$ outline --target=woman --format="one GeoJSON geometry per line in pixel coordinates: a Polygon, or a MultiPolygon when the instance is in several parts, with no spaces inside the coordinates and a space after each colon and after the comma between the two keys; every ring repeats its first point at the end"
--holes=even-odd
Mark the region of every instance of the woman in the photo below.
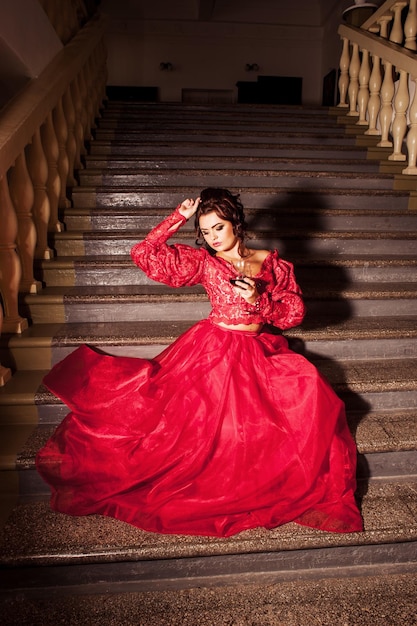
{"type": "Polygon", "coordinates": [[[291,264],[281,259],[277,251],[256,250],[246,247],[244,210],[238,196],[224,189],[204,189],[200,198],[184,200],[174,212],[131,249],[132,259],[150,278],[174,287],[203,284],[213,306],[207,320],[198,322],[153,360],[106,356],[82,346],[50,371],[44,383],[73,410],[37,456],[37,469],[52,487],[52,508],[76,516],[97,513],[118,518],[145,530],[164,533],[227,536],[255,527],[273,528],[291,521],[327,531],[350,532],[362,530],[362,521],[354,499],[356,450],[346,422],[343,404],[311,363],[289,349],[286,339],[268,324],[282,330],[301,323],[305,309],[291,264]],[[204,246],[197,248],[181,244],[167,245],[167,241],[193,214],[204,246]]]}

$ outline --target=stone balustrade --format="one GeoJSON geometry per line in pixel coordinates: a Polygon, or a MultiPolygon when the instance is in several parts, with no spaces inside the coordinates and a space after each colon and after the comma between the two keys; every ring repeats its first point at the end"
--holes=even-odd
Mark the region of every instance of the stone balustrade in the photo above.
{"type": "MultiPolygon", "coordinates": [[[[82,167],[82,158],[104,101],[107,76],[103,18],[97,15],[89,19],[84,13],[75,19],[74,12],[60,13],[56,9],[65,5],[82,8],[81,2],[63,3],[52,0],[43,0],[44,9],[66,45],[38,77],[32,81],[0,111],[0,291],[1,297],[0,332],[20,333],[28,327],[28,321],[19,314],[19,293],[39,293],[43,286],[34,277],[34,259],[52,259],[53,253],[48,244],[48,233],[62,231],[63,226],[59,219],[60,209],[69,206],[68,189],[77,184],[73,171],[82,167]]],[[[0,365],[0,386],[10,377],[10,372],[0,365]]]]}
{"type": "Polygon", "coordinates": [[[347,110],[347,116],[359,118],[355,124],[368,127],[364,134],[381,136],[376,146],[383,148],[392,148],[392,152],[387,158],[392,161],[408,161],[408,166],[401,172],[406,175],[417,175],[417,102],[416,91],[417,69],[416,43],[417,25],[416,0],[387,0],[360,28],[341,23],[338,31],[343,43],[340,64],[339,92],[340,96],[338,107],[347,110]]]}

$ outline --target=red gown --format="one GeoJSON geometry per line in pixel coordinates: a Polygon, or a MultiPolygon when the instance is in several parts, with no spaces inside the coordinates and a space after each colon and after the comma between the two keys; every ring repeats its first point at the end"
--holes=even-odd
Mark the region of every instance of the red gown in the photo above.
{"type": "Polygon", "coordinates": [[[260,296],[255,306],[245,303],[228,282],[235,273],[233,266],[201,249],[165,243],[185,220],[177,210],[132,249],[132,258],[151,278],[172,286],[201,284],[206,288],[213,308],[207,320],[199,321],[153,360],[105,355],[83,345],[54,367],[44,379],[45,385],[68,405],[71,411],[36,457],[37,469],[51,487],[51,505],[54,510],[73,515],[103,514],[152,532],[214,536],[229,536],[254,527],[273,528],[291,521],[327,531],[350,532],[362,530],[362,520],[355,501],[356,448],[347,426],[343,404],[310,361],[290,350],[285,337],[264,327],[260,332],[241,332],[222,328],[216,323],[266,323],[284,330],[301,322],[305,309],[291,264],[279,258],[277,251],[270,253],[255,279],[260,296]]]}

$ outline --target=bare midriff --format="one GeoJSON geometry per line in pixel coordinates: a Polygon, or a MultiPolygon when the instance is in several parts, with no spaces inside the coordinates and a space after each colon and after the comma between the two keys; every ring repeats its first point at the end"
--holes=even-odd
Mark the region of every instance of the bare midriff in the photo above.
{"type": "Polygon", "coordinates": [[[237,325],[228,324],[221,322],[215,322],[221,327],[233,330],[241,331],[245,332],[257,332],[262,328],[263,324],[256,323],[245,325],[247,324],[235,324],[237,325]]]}

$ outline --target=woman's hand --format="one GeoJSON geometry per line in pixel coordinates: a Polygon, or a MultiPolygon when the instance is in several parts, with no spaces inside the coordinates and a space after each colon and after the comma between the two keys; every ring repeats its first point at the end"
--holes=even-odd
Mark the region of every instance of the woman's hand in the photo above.
{"type": "Polygon", "coordinates": [[[244,279],[237,279],[234,287],[238,292],[240,296],[244,299],[250,304],[254,304],[259,296],[259,294],[257,290],[256,283],[253,279],[245,276],[244,279]]]}
{"type": "Polygon", "coordinates": [[[186,199],[182,201],[179,209],[179,213],[188,220],[196,213],[198,206],[200,202],[199,196],[197,199],[186,199]]]}

